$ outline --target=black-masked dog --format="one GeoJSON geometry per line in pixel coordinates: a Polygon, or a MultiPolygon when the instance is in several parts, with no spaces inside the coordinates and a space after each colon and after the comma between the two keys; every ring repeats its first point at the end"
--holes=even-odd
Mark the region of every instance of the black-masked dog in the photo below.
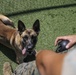
{"type": "Polygon", "coordinates": [[[37,37],[39,33],[40,29],[40,24],[38,19],[34,22],[33,27],[30,29],[26,29],[26,28],[23,22],[19,20],[18,23],[18,29],[15,28],[12,21],[10,19],[3,15],[0,15],[0,43],[1,43],[6,46],[14,50],[16,54],[17,58],[16,56],[17,63],[22,63],[24,58],[29,54],[33,53],[34,51],[35,46],[37,42],[37,38],[39,37],[37,37]]]}

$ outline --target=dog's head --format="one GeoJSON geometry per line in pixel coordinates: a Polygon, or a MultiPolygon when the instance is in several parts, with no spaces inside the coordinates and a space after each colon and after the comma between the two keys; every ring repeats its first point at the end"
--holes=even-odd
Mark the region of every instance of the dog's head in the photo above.
{"type": "Polygon", "coordinates": [[[17,36],[18,38],[16,42],[17,44],[15,45],[19,46],[16,48],[20,48],[17,50],[20,50],[24,56],[27,52],[30,53],[33,51],[33,50],[37,42],[38,37],[37,37],[39,33],[40,29],[40,24],[39,20],[36,20],[34,23],[32,28],[30,29],[26,29],[26,27],[23,22],[19,20],[18,23],[18,29],[19,35],[17,36]]]}

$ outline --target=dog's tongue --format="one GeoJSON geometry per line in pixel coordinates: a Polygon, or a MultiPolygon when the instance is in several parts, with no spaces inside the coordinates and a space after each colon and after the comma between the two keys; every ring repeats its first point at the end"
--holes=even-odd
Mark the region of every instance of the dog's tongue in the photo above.
{"type": "Polygon", "coordinates": [[[22,51],[23,56],[26,52],[26,48],[25,47],[22,51]]]}

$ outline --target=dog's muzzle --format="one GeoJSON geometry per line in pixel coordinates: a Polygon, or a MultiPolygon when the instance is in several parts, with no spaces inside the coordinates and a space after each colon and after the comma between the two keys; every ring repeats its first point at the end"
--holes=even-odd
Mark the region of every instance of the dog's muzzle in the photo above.
{"type": "Polygon", "coordinates": [[[32,54],[34,50],[33,51],[34,46],[32,44],[30,45],[31,44],[28,45],[22,49],[22,54],[24,55],[28,54],[32,54]]]}

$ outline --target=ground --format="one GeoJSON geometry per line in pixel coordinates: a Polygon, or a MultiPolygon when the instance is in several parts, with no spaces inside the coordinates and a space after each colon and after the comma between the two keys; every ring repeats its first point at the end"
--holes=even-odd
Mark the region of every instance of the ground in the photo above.
{"type": "MultiPolygon", "coordinates": [[[[68,35],[75,34],[76,32],[76,0],[0,0],[0,13],[6,15],[14,22],[16,27],[17,27],[17,24],[18,20],[22,20],[25,24],[27,28],[32,28],[32,26],[35,20],[38,19],[40,20],[40,30],[41,30],[39,35],[38,42],[36,46],[36,50],[47,49],[51,50],[51,49],[55,50],[56,47],[54,46],[54,42],[57,36],[68,35]]],[[[9,49],[2,45],[0,45],[0,75],[2,75],[2,70],[3,64],[5,61],[9,61],[12,65],[14,69],[17,65],[14,61],[14,59],[15,55],[13,53],[12,55],[11,49],[9,49]]]]}

